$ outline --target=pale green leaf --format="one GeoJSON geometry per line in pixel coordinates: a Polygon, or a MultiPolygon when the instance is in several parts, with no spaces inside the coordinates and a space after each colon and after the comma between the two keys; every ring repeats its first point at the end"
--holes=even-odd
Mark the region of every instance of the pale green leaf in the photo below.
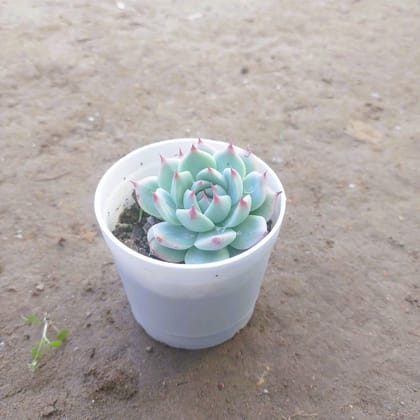
{"type": "Polygon", "coordinates": [[[267,225],[265,220],[262,216],[249,215],[246,220],[239,225],[234,228],[237,233],[236,239],[230,244],[233,247],[240,250],[244,250],[248,249],[253,246],[261,240],[267,233],[267,225]]]}
{"type": "Polygon", "coordinates": [[[162,155],[160,157],[161,163],[158,181],[159,186],[169,192],[171,191],[171,187],[172,183],[173,175],[178,168],[179,162],[179,158],[167,158],[162,155]]]}
{"type": "Polygon", "coordinates": [[[153,238],[157,240],[159,244],[168,248],[180,250],[184,250],[190,248],[194,244],[197,234],[187,229],[183,226],[176,226],[171,224],[167,222],[162,222],[152,226],[148,232],[148,239],[149,243],[153,238]]]}
{"type": "Polygon", "coordinates": [[[228,248],[224,248],[216,251],[206,251],[202,250],[192,247],[187,252],[185,256],[185,264],[192,264],[209,263],[223,260],[229,258],[229,253],[227,249],[228,248]]]}
{"type": "Polygon", "coordinates": [[[216,162],[218,171],[222,173],[226,168],[232,168],[236,170],[242,179],[245,176],[246,170],[245,164],[241,158],[236,151],[236,150],[231,143],[224,151],[219,151],[214,154],[214,158],[216,162]]]}
{"type": "Polygon", "coordinates": [[[149,176],[151,177],[146,177],[138,181],[132,181],[134,186],[137,200],[140,206],[144,211],[153,216],[160,219],[161,218],[160,214],[156,208],[153,201],[153,194],[158,187],[158,176],[149,176]]]}
{"type": "Polygon", "coordinates": [[[204,214],[211,220],[216,224],[221,222],[226,219],[231,209],[231,198],[227,195],[223,195],[219,196],[218,194],[214,193],[213,198],[210,204],[206,210],[204,214]]]}
{"type": "Polygon", "coordinates": [[[231,168],[226,168],[223,173],[227,184],[227,192],[230,197],[232,201],[232,205],[237,203],[243,195],[243,182],[241,177],[235,169],[231,168]]]}
{"type": "Polygon", "coordinates": [[[250,194],[252,200],[251,211],[255,210],[260,207],[263,203],[265,199],[266,195],[266,174],[262,174],[256,171],[253,171],[247,175],[243,181],[243,186],[244,194],[250,194]]]}
{"type": "Polygon", "coordinates": [[[171,196],[177,208],[183,208],[183,201],[184,195],[187,190],[191,188],[193,181],[193,179],[190,172],[186,171],[181,172],[175,172],[173,176],[171,188],[170,190],[171,196]]]}
{"type": "Polygon", "coordinates": [[[231,229],[227,229],[217,228],[208,232],[200,233],[197,236],[194,246],[199,249],[207,251],[214,251],[219,250],[228,246],[236,237],[236,232],[231,229]]]}
{"type": "Polygon", "coordinates": [[[156,239],[152,239],[149,243],[150,251],[152,255],[164,261],[175,263],[183,262],[185,256],[186,250],[177,250],[165,247],[161,245],[156,239]]]}
{"type": "Polygon", "coordinates": [[[191,209],[176,209],[176,215],[181,224],[189,230],[196,232],[205,232],[210,230],[214,227],[214,223],[206,216],[194,207],[189,208],[191,209]]]}
{"type": "Polygon", "coordinates": [[[216,163],[212,155],[204,151],[199,149],[194,145],[190,149],[181,159],[179,166],[179,171],[189,171],[194,178],[202,169],[210,167],[216,168],[216,163]]]}

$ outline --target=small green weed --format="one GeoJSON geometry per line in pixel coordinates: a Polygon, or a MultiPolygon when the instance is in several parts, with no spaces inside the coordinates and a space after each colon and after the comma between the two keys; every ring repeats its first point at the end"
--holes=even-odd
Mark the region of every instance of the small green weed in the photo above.
{"type": "Polygon", "coordinates": [[[68,329],[58,329],[48,317],[49,316],[45,313],[41,321],[36,315],[22,316],[22,319],[26,322],[36,327],[43,325],[41,339],[37,341],[31,351],[32,357],[32,361],[28,364],[31,370],[35,371],[47,351],[54,348],[61,346],[68,335],[68,329]],[[55,336],[54,340],[50,340],[47,335],[51,329],[54,330],[55,336]]]}

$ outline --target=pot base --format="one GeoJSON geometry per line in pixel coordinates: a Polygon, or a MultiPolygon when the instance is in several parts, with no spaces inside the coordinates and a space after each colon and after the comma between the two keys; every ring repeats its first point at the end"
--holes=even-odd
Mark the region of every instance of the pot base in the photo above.
{"type": "Polygon", "coordinates": [[[136,320],[149,336],[155,340],[174,348],[189,350],[198,350],[213,347],[221,344],[232,338],[243,328],[247,325],[253,314],[254,306],[248,314],[244,318],[228,329],[218,333],[211,335],[199,337],[184,337],[154,330],[150,330],[137,319],[136,320]]]}

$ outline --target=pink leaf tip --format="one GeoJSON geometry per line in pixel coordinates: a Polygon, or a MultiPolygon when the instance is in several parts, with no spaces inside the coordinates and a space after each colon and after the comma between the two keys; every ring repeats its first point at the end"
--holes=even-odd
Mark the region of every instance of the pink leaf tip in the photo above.
{"type": "Polygon", "coordinates": [[[189,211],[189,215],[191,219],[194,219],[197,215],[197,211],[194,206],[192,206],[189,211]]]}
{"type": "Polygon", "coordinates": [[[239,205],[243,207],[248,207],[248,202],[243,198],[245,197],[241,197],[239,201],[239,205]]]}

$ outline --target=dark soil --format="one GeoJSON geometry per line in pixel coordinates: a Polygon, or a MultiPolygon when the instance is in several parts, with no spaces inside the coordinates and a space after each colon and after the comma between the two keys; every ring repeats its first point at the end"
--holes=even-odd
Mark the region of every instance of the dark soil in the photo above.
{"type": "Polygon", "coordinates": [[[131,207],[124,209],[119,218],[119,220],[113,231],[113,235],[127,246],[132,249],[143,255],[155,258],[154,256],[150,255],[150,250],[147,239],[147,233],[151,226],[161,221],[160,220],[143,211],[141,213],[141,219],[140,216],[140,210],[137,204],[135,202],[131,207]]]}

